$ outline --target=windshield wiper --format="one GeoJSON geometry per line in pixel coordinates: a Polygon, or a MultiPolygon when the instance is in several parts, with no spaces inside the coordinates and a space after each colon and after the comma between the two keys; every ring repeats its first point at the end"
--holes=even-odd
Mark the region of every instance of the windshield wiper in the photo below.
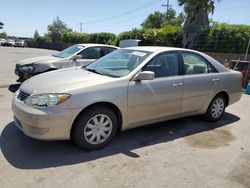
{"type": "Polygon", "coordinates": [[[55,57],[62,58],[56,54],[51,55],[55,57]]]}
{"type": "Polygon", "coordinates": [[[63,57],[62,57],[56,54],[53,54],[52,56],[60,58],[65,58],[63,57]]]}
{"type": "Polygon", "coordinates": [[[91,69],[85,68],[87,71],[92,72],[98,74],[103,75],[103,74],[97,71],[95,70],[97,69],[91,69]]]}

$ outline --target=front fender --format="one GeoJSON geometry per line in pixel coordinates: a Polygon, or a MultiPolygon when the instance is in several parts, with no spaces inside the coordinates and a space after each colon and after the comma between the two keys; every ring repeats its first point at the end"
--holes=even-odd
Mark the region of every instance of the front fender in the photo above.
{"type": "Polygon", "coordinates": [[[33,64],[34,68],[34,72],[32,73],[40,73],[45,72],[51,69],[58,69],[51,64],[44,64],[36,63],[38,64],[33,64]]]}

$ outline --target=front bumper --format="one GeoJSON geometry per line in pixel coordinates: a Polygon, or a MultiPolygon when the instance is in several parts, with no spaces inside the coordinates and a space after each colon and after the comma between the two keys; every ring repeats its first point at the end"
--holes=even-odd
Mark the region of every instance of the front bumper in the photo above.
{"type": "Polygon", "coordinates": [[[17,47],[24,47],[24,44],[22,43],[15,43],[14,46],[17,47]]]}
{"type": "Polygon", "coordinates": [[[74,120],[80,111],[80,109],[63,109],[55,108],[37,109],[32,107],[25,104],[16,97],[18,96],[14,96],[12,102],[12,108],[14,116],[14,120],[17,127],[21,130],[28,136],[36,139],[43,140],[66,140],[70,139],[70,131],[74,120]]]}
{"type": "Polygon", "coordinates": [[[19,77],[17,81],[18,82],[23,82],[28,79],[31,78],[31,77],[36,75],[40,73],[31,73],[33,72],[29,73],[20,71],[16,68],[15,70],[15,74],[19,77]]]}

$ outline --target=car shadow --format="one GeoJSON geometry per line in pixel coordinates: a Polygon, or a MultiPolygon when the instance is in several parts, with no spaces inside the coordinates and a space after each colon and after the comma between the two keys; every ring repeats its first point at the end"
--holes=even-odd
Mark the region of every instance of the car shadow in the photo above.
{"type": "Polygon", "coordinates": [[[0,145],[2,153],[8,162],[13,166],[20,169],[39,169],[69,165],[71,165],[91,161],[113,155],[123,153],[129,157],[136,158],[141,157],[132,151],[133,150],[165,142],[170,142],[180,138],[198,133],[215,129],[219,127],[226,126],[241,119],[239,117],[229,113],[225,113],[223,120],[213,123],[206,122],[199,117],[193,117],[174,120],[142,127],[118,133],[112,142],[102,149],[93,151],[86,151],[79,148],[69,141],[40,141],[32,139],[24,135],[21,131],[17,129],[13,122],[9,123],[2,132],[0,139],[0,145]]]}
{"type": "Polygon", "coordinates": [[[10,86],[9,84],[8,90],[13,93],[14,93],[18,90],[21,85],[22,84],[11,84],[10,86]]]}

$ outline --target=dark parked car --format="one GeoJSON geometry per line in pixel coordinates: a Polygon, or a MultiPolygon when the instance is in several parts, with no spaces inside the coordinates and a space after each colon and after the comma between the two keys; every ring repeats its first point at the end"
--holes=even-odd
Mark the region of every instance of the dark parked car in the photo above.
{"type": "Polygon", "coordinates": [[[11,39],[8,39],[0,45],[4,46],[8,46],[6,47],[10,46],[14,46],[15,42],[15,41],[11,39]]]}

